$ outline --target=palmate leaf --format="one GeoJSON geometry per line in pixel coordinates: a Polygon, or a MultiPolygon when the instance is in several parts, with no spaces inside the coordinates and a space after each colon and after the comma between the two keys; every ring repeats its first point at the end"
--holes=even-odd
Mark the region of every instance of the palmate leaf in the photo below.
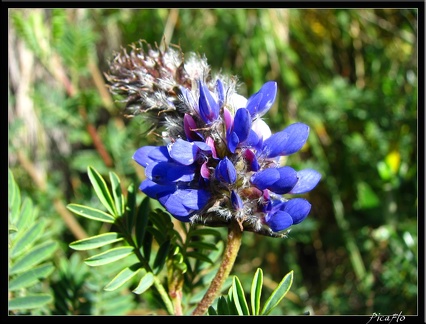
{"type": "Polygon", "coordinates": [[[14,179],[14,177],[12,172],[9,168],[8,173],[8,192],[9,214],[9,222],[14,225],[16,226],[17,220],[19,215],[19,211],[21,206],[21,199],[19,187],[17,185],[14,179]]]}
{"type": "MultiPolygon", "coordinates": [[[[275,290],[272,293],[265,303],[265,304],[260,312],[260,302],[263,280],[263,274],[262,269],[258,268],[253,278],[251,289],[251,297],[252,315],[268,315],[281,301],[289,290],[291,286],[293,278],[293,271],[286,274],[275,290]]],[[[215,310],[211,305],[208,311],[208,315],[250,315],[250,311],[248,307],[243,288],[239,279],[235,276],[229,289],[227,297],[221,296],[217,299],[217,306],[215,310]]]]}
{"type": "Polygon", "coordinates": [[[136,275],[142,269],[140,263],[137,263],[127,267],[118,273],[103,289],[107,291],[111,291],[115,290],[123,285],[136,275]]]}
{"type": "Polygon", "coordinates": [[[292,284],[293,278],[293,271],[291,271],[287,274],[286,274],[275,290],[273,291],[271,295],[265,303],[265,304],[260,314],[263,315],[268,315],[279,303],[282,300],[289,290],[292,284]]]}
{"type": "Polygon", "coordinates": [[[120,233],[112,232],[108,232],[110,233],[106,233],[94,236],[84,239],[72,242],[69,246],[73,249],[76,250],[88,250],[97,248],[113,243],[121,241],[125,240],[124,239],[120,233]]]}
{"type": "Polygon", "coordinates": [[[120,182],[120,180],[116,174],[112,172],[109,173],[114,201],[117,213],[117,216],[120,216],[124,214],[125,203],[124,202],[124,197],[122,193],[120,182]]]}
{"type": "Polygon", "coordinates": [[[12,265],[9,271],[9,275],[15,274],[26,270],[38,264],[51,257],[58,246],[57,242],[52,241],[48,241],[40,244],[36,246],[25,254],[12,265]]]}
{"type": "Polygon", "coordinates": [[[236,307],[239,316],[240,315],[250,315],[249,310],[245,296],[245,294],[240,281],[238,277],[234,276],[232,286],[232,292],[234,303],[236,307]]]}
{"type": "Polygon", "coordinates": [[[67,204],[67,209],[78,215],[82,216],[86,218],[98,221],[110,223],[114,223],[115,222],[115,218],[109,214],[97,209],[89,207],[83,205],[73,204],[67,204]]]}
{"type": "Polygon", "coordinates": [[[32,294],[34,295],[29,295],[22,297],[17,297],[9,301],[9,310],[26,310],[30,309],[39,308],[49,303],[53,300],[52,296],[48,294],[32,294]]]}
{"type": "Polygon", "coordinates": [[[93,168],[89,166],[88,169],[88,175],[94,189],[100,201],[108,211],[111,215],[118,216],[118,214],[113,200],[110,192],[105,181],[101,175],[93,168]]]}
{"type": "Polygon", "coordinates": [[[10,257],[15,258],[21,254],[27,251],[42,235],[44,231],[45,227],[45,222],[46,221],[42,220],[35,223],[31,226],[28,231],[21,231],[17,236],[13,246],[10,251],[10,257]]]}
{"type": "Polygon", "coordinates": [[[255,315],[259,315],[260,309],[260,301],[263,283],[263,272],[261,268],[258,268],[253,278],[251,289],[251,300],[252,314],[255,315]]]}
{"type": "Polygon", "coordinates": [[[133,291],[136,294],[141,294],[151,287],[154,283],[155,278],[154,277],[153,273],[149,272],[147,272],[141,279],[138,285],[133,291]]]}
{"type": "Polygon", "coordinates": [[[15,229],[9,236],[9,311],[18,314],[30,312],[34,309],[42,307],[53,301],[51,295],[42,292],[37,284],[42,280],[51,275],[55,268],[50,262],[41,264],[52,257],[58,246],[57,241],[47,240],[41,241],[45,233],[46,223],[44,220],[38,220],[38,210],[34,205],[30,199],[21,200],[19,188],[15,181],[11,170],[9,170],[9,182],[8,186],[9,200],[9,229],[15,229]],[[15,296],[19,293],[19,297],[15,296]]]}
{"type": "Polygon", "coordinates": [[[123,246],[125,247],[120,247],[114,248],[93,256],[87,259],[85,259],[85,263],[90,266],[98,266],[103,265],[114,262],[123,258],[133,253],[134,248],[129,246],[123,246]]]}
{"type": "Polygon", "coordinates": [[[48,276],[53,272],[55,268],[52,264],[44,264],[34,268],[30,268],[30,269],[17,276],[9,282],[9,291],[15,291],[20,289],[29,287],[35,284],[48,276]]]}

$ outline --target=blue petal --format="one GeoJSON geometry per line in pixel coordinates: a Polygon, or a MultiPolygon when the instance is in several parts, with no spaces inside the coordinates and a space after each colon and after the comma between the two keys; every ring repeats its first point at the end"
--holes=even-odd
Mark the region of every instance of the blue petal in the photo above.
{"type": "Polygon", "coordinates": [[[246,108],[249,112],[252,117],[255,117],[257,114],[258,109],[262,99],[263,94],[259,92],[258,92],[254,94],[247,100],[246,108]]]}
{"type": "Polygon", "coordinates": [[[223,104],[225,99],[224,92],[224,88],[223,84],[220,79],[217,79],[216,84],[216,92],[218,96],[218,100],[219,106],[220,108],[223,104]]]}
{"type": "Polygon", "coordinates": [[[212,152],[212,148],[205,142],[199,141],[194,141],[193,144],[195,145],[201,150],[207,153],[211,153],[212,152]]]}
{"type": "Polygon", "coordinates": [[[262,141],[262,139],[258,136],[256,132],[251,129],[250,128],[249,134],[246,140],[242,143],[244,147],[251,147],[257,149],[261,149],[262,141]]]}
{"type": "Polygon", "coordinates": [[[275,101],[277,90],[277,83],[274,81],[267,81],[256,94],[249,98],[247,106],[247,110],[248,108],[252,117],[256,116],[254,115],[260,116],[264,115],[271,107],[275,101]],[[251,103],[252,100],[255,103],[251,103]],[[260,100],[257,98],[260,97],[260,100]]]}
{"type": "Polygon", "coordinates": [[[259,189],[262,190],[266,189],[271,186],[280,179],[280,172],[275,168],[270,168],[266,169],[256,173],[252,176],[250,181],[259,189]]]}
{"type": "Polygon", "coordinates": [[[144,167],[153,162],[166,161],[171,161],[168,151],[166,146],[145,146],[140,148],[134,153],[133,158],[137,163],[144,167]]]}
{"type": "Polygon", "coordinates": [[[154,199],[158,199],[158,198],[168,194],[170,194],[176,191],[176,186],[175,184],[169,185],[160,185],[152,181],[147,179],[142,182],[139,188],[140,190],[148,196],[154,199]]]}
{"type": "Polygon", "coordinates": [[[171,182],[181,181],[188,182],[192,181],[194,179],[194,175],[195,167],[183,165],[171,162],[159,162],[150,164],[146,167],[145,172],[147,178],[159,184],[168,184],[171,182]]]}
{"type": "Polygon", "coordinates": [[[264,141],[263,146],[263,152],[268,158],[272,158],[278,156],[283,156],[292,154],[300,150],[306,142],[309,134],[309,128],[306,124],[300,123],[295,123],[288,126],[284,130],[273,135],[264,141]]]}
{"type": "Polygon", "coordinates": [[[298,181],[295,186],[294,186],[290,192],[292,194],[302,194],[310,191],[317,185],[321,178],[321,174],[315,170],[311,169],[305,169],[297,172],[298,180],[298,181]]]}
{"type": "Polygon", "coordinates": [[[204,190],[188,189],[179,189],[173,193],[159,198],[160,203],[175,217],[182,221],[189,221],[189,216],[193,213],[203,208],[207,203],[210,197],[210,193],[204,190]]]}
{"type": "Polygon", "coordinates": [[[293,225],[293,220],[292,218],[287,212],[283,211],[279,211],[271,215],[269,215],[265,218],[266,222],[271,229],[275,232],[279,232],[284,230],[288,228],[292,225],[293,225]]]}
{"type": "Polygon", "coordinates": [[[288,132],[282,131],[272,135],[263,142],[262,153],[264,155],[269,158],[271,158],[279,156],[285,147],[287,143],[289,136],[288,132]]]}
{"type": "Polygon", "coordinates": [[[207,203],[211,196],[210,192],[200,189],[187,189],[183,190],[179,190],[181,195],[183,205],[195,211],[202,209],[207,203]]]}
{"type": "Polygon", "coordinates": [[[214,121],[218,118],[219,114],[219,110],[220,108],[218,104],[210,92],[207,87],[203,82],[199,81],[199,88],[200,92],[199,103],[199,111],[200,115],[204,122],[208,123],[208,124],[214,121]]]}
{"type": "Polygon", "coordinates": [[[237,178],[237,173],[235,168],[231,161],[226,157],[220,161],[216,167],[215,171],[215,175],[218,180],[226,183],[231,184],[235,183],[235,182],[237,178]]]}
{"type": "Polygon", "coordinates": [[[235,210],[241,210],[243,207],[243,203],[241,198],[240,195],[233,190],[232,189],[231,196],[231,202],[235,210]]]}
{"type": "Polygon", "coordinates": [[[311,209],[311,204],[306,200],[302,198],[294,198],[285,203],[284,211],[291,215],[291,216],[293,220],[293,224],[297,224],[301,222],[306,218],[309,213],[311,209]]]}
{"type": "Polygon", "coordinates": [[[228,135],[227,140],[227,144],[228,148],[232,154],[233,153],[234,153],[239,143],[240,142],[238,137],[236,133],[235,132],[232,132],[228,135]]]}
{"type": "Polygon", "coordinates": [[[184,165],[188,165],[193,164],[196,158],[199,151],[199,147],[195,145],[191,142],[185,141],[181,139],[177,139],[175,143],[170,143],[168,146],[169,153],[171,158],[180,163],[184,165]]]}
{"type": "Polygon", "coordinates": [[[280,176],[279,180],[278,180],[268,187],[268,189],[278,194],[285,194],[287,193],[294,187],[298,180],[297,176],[297,172],[292,168],[288,166],[284,166],[284,167],[277,168],[278,171],[280,176]]]}
{"type": "Polygon", "coordinates": [[[233,132],[235,132],[238,137],[240,143],[246,140],[249,135],[249,134],[251,127],[251,119],[250,114],[248,110],[244,108],[241,108],[237,110],[235,115],[233,128],[233,132]]]}

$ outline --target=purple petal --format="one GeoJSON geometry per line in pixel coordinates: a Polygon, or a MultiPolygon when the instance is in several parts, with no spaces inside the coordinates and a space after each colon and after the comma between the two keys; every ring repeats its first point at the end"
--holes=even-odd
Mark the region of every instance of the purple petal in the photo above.
{"type": "Polygon", "coordinates": [[[180,163],[184,165],[189,165],[194,163],[199,151],[199,147],[195,145],[191,142],[185,141],[181,139],[177,139],[175,143],[170,143],[168,146],[169,153],[171,158],[180,163]]]}
{"type": "Polygon", "coordinates": [[[292,225],[293,225],[293,220],[292,218],[287,212],[283,211],[279,211],[271,215],[267,215],[265,219],[266,222],[271,229],[275,232],[279,232],[284,230],[288,228],[292,225]]]}
{"type": "Polygon", "coordinates": [[[220,161],[216,167],[215,171],[215,175],[218,180],[226,183],[231,184],[235,183],[235,182],[237,178],[237,173],[235,168],[231,161],[226,157],[224,159],[220,161]]]}
{"type": "Polygon", "coordinates": [[[197,127],[196,123],[192,116],[188,114],[185,114],[184,117],[184,129],[187,139],[192,141],[198,139],[199,135],[198,137],[197,133],[192,130],[197,128],[197,127]]]}
{"type": "Polygon", "coordinates": [[[311,169],[303,169],[305,170],[298,171],[297,174],[298,178],[298,182],[296,184],[289,193],[294,194],[302,194],[310,191],[317,185],[321,178],[321,174],[315,170],[311,169]]]}
{"type": "Polygon", "coordinates": [[[249,98],[247,106],[247,109],[249,109],[251,116],[253,117],[256,115],[260,117],[266,113],[270,109],[274,102],[276,97],[277,89],[277,83],[274,81],[267,81],[256,94],[249,98]],[[250,101],[254,101],[256,103],[251,105],[250,101]],[[261,97],[260,101],[257,97],[261,97]],[[250,110],[249,108],[250,104],[250,110]]]}
{"type": "Polygon", "coordinates": [[[276,169],[278,168],[269,168],[264,170],[263,170],[254,174],[251,178],[250,180],[252,184],[256,186],[258,189],[262,190],[266,189],[272,185],[280,179],[280,172],[276,169]]]}
{"type": "Polygon", "coordinates": [[[219,112],[220,107],[210,92],[207,87],[203,82],[199,81],[199,88],[200,92],[199,103],[199,111],[200,115],[204,122],[208,123],[208,124],[214,121],[218,118],[219,112]]]}
{"type": "Polygon", "coordinates": [[[246,140],[249,135],[249,134],[251,127],[251,119],[250,114],[248,110],[244,108],[241,108],[236,111],[233,128],[233,132],[235,132],[238,137],[240,143],[246,140]]]}
{"type": "Polygon", "coordinates": [[[205,162],[201,165],[200,172],[201,176],[205,179],[209,179],[210,177],[210,171],[207,165],[207,162],[205,162]]]}
{"type": "Polygon", "coordinates": [[[306,141],[308,137],[309,133],[309,128],[306,124],[300,123],[295,123],[288,126],[284,130],[273,135],[264,141],[263,146],[263,152],[267,157],[272,158],[278,156],[283,156],[292,154],[298,151],[302,148],[306,141]]]}
{"type": "Polygon", "coordinates": [[[168,151],[166,146],[145,146],[140,148],[134,153],[133,158],[137,163],[144,167],[153,162],[167,161],[171,161],[168,151]]]}
{"type": "Polygon", "coordinates": [[[280,176],[279,180],[278,180],[268,187],[268,189],[275,193],[280,194],[285,194],[287,193],[294,187],[298,180],[297,176],[297,172],[292,168],[288,166],[284,166],[284,167],[277,168],[278,171],[280,176]]]}
{"type": "Polygon", "coordinates": [[[234,121],[234,118],[230,112],[227,108],[224,108],[223,111],[223,119],[225,123],[226,132],[228,133],[231,129],[234,121]]]}
{"type": "Polygon", "coordinates": [[[302,198],[294,198],[285,203],[284,211],[291,215],[291,216],[293,220],[293,224],[297,224],[301,222],[306,218],[309,213],[311,209],[311,204],[306,200],[302,198]]]}
{"type": "Polygon", "coordinates": [[[206,140],[206,144],[210,147],[211,152],[214,159],[218,159],[217,152],[216,153],[215,143],[212,137],[208,136],[206,140]]]}
{"type": "Polygon", "coordinates": [[[257,172],[259,169],[260,168],[256,157],[254,153],[254,152],[249,149],[245,149],[243,153],[244,158],[247,160],[249,166],[249,170],[247,171],[252,171],[257,172]]]}
{"type": "Polygon", "coordinates": [[[156,163],[151,163],[146,167],[145,172],[147,178],[159,184],[167,184],[171,182],[181,181],[188,182],[192,181],[194,179],[194,175],[195,167],[183,165],[171,162],[160,162],[156,163]]]}

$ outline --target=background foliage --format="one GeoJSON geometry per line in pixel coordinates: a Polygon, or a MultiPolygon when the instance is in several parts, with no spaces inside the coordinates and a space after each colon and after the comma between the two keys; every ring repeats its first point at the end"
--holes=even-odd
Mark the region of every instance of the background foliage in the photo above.
{"type": "MultiPolygon", "coordinates": [[[[323,180],[308,196],[314,208],[307,220],[293,229],[288,239],[272,239],[245,232],[242,246],[232,273],[237,274],[244,290],[249,293],[254,275],[259,267],[263,270],[263,283],[271,293],[286,274],[294,270],[293,284],[289,292],[272,314],[373,314],[392,314],[401,310],[404,315],[417,314],[417,284],[418,280],[417,179],[417,9],[69,9],[10,9],[9,14],[9,102],[8,106],[9,156],[9,221],[13,226],[9,226],[9,300],[15,300],[14,314],[77,314],[110,315],[162,313],[156,294],[139,296],[130,292],[136,285],[131,281],[116,291],[104,291],[103,286],[118,272],[112,267],[89,268],[82,260],[89,256],[70,249],[69,243],[108,231],[104,224],[75,216],[64,206],[73,203],[102,208],[90,183],[87,170],[90,165],[107,179],[109,171],[118,174],[124,193],[131,184],[137,185],[144,177],[143,169],[130,159],[137,148],[155,142],[157,138],[141,136],[145,129],[141,119],[124,117],[122,106],[106,91],[104,74],[115,52],[141,39],[151,43],[165,41],[172,44],[179,44],[183,51],[205,54],[212,69],[237,76],[241,83],[241,92],[246,95],[254,94],[266,80],[276,80],[279,86],[277,101],[265,119],[275,133],[296,120],[312,126],[308,142],[301,154],[288,157],[296,169],[312,167],[323,173],[323,180]],[[20,254],[36,249],[43,258],[29,263],[41,272],[37,275],[25,274],[28,264],[19,260],[20,254]],[[26,309],[19,308],[19,298],[43,295],[42,303],[26,309]],[[14,227],[21,218],[26,219],[24,229],[14,227]],[[33,234],[31,242],[22,242],[27,231],[33,234]]],[[[138,204],[142,201],[143,193],[136,194],[138,204]]]]}

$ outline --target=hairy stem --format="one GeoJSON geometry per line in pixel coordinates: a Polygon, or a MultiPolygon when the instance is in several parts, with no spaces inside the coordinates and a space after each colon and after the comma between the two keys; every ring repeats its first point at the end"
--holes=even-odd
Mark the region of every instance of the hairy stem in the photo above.
{"type": "Polygon", "coordinates": [[[197,306],[191,315],[201,315],[205,314],[209,307],[219,295],[222,287],[225,281],[228,277],[232,269],[240,248],[241,244],[242,236],[242,232],[238,223],[232,222],[229,227],[228,232],[227,244],[224,253],[223,259],[218,271],[209,288],[203,298],[197,306]]]}

